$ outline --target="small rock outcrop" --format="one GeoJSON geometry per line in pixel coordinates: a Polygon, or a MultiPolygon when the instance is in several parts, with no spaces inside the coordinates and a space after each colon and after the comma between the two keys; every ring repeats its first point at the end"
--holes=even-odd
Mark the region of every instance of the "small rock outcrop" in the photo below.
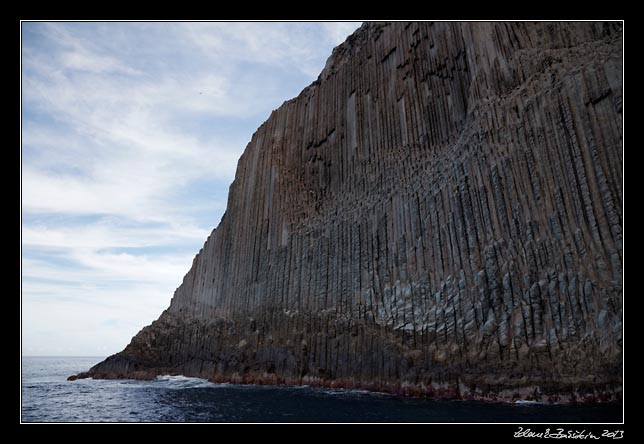
{"type": "Polygon", "coordinates": [[[318,80],[276,110],[254,135],[240,159],[224,216],[198,253],[166,312],[139,332],[125,349],[78,376],[100,378],[152,378],[160,374],[180,374],[220,381],[357,387],[416,395],[497,400],[586,401],[620,399],[622,386],[622,201],[623,197],[622,96],[622,23],[398,22],[365,24],[333,51],[318,80]]]}

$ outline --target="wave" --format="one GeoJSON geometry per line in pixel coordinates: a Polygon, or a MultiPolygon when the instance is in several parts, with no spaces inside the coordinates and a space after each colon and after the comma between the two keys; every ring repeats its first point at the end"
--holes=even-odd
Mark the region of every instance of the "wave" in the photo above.
{"type": "Polygon", "coordinates": [[[332,388],[317,388],[316,390],[326,395],[335,396],[353,396],[358,395],[365,396],[363,395],[376,396],[395,396],[388,393],[371,391],[362,389],[354,389],[332,388]]]}
{"type": "Polygon", "coordinates": [[[525,406],[534,405],[546,405],[547,403],[539,401],[527,400],[518,400],[513,403],[516,405],[527,405],[525,406]]]}
{"type": "Polygon", "coordinates": [[[190,377],[179,375],[161,375],[156,378],[154,382],[162,384],[168,388],[175,389],[195,388],[214,387],[226,387],[230,385],[226,383],[214,383],[202,378],[190,377]]]}

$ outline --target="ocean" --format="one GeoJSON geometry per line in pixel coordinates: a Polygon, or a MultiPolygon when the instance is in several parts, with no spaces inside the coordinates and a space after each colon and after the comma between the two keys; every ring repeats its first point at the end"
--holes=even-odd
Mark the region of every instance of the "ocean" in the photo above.
{"type": "Polygon", "coordinates": [[[622,403],[586,405],[503,404],[465,401],[444,401],[403,397],[363,391],[300,387],[281,387],[217,384],[200,379],[177,376],[165,376],[153,381],[139,381],[121,380],[115,381],[86,379],[69,382],[65,379],[70,375],[85,371],[104,358],[100,357],[22,357],[21,417],[23,422],[178,422],[295,423],[305,422],[324,423],[350,422],[369,423],[379,422],[388,423],[465,423],[599,423],[622,422],[622,403]]]}

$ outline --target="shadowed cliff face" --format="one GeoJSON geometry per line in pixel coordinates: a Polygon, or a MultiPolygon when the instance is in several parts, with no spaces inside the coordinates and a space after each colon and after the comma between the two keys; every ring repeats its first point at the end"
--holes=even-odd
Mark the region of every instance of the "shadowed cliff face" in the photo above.
{"type": "Polygon", "coordinates": [[[317,81],[282,106],[256,131],[239,162],[224,218],[205,243],[162,317],[136,335],[126,349],[92,368],[85,376],[149,378],[164,372],[239,382],[323,384],[445,396],[496,399],[612,399],[621,396],[622,348],[622,25],[614,23],[424,23],[365,24],[334,51],[317,81]]]}

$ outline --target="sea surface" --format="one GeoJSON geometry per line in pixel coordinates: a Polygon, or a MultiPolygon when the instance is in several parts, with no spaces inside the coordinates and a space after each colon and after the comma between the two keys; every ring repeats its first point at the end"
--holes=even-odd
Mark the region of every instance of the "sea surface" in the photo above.
{"type": "Polygon", "coordinates": [[[415,399],[362,391],[301,387],[278,387],[220,384],[211,383],[201,379],[176,376],[165,376],[153,381],[114,381],[86,379],[69,382],[65,379],[70,375],[85,371],[104,358],[100,357],[22,357],[22,422],[204,422],[271,423],[318,422],[449,423],[453,422],[478,423],[599,423],[622,422],[622,404],[578,405],[503,404],[463,401],[442,401],[427,399],[415,399]]]}

